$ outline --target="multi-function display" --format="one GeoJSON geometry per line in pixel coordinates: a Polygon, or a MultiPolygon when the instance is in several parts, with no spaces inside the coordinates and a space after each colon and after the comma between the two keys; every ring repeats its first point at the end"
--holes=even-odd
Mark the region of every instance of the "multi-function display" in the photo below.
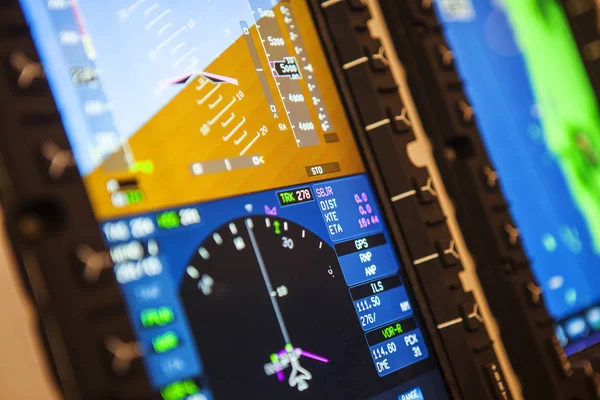
{"type": "MultiPolygon", "coordinates": [[[[232,0],[173,1],[161,0],[22,0],[81,175],[109,249],[151,383],[164,399],[307,398],[448,399],[439,368],[400,263],[327,62],[306,1],[232,0]]],[[[85,279],[98,279],[92,272],[85,279]]]]}

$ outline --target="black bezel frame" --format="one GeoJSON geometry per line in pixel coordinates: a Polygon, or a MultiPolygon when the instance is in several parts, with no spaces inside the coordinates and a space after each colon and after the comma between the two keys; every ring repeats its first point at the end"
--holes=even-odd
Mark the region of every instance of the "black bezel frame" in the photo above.
{"type": "Polygon", "coordinates": [[[570,25],[592,85],[598,97],[600,97],[600,60],[594,57],[591,51],[592,47],[597,46],[600,39],[600,26],[598,21],[600,10],[598,3],[593,0],[560,0],[565,8],[565,14],[570,25]]]}
{"type": "MultiPolygon", "coordinates": [[[[73,163],[58,179],[47,174],[45,160],[40,155],[40,146],[50,139],[64,151],[70,150],[57,108],[47,85],[33,92],[31,87],[20,88],[10,81],[9,56],[19,50],[35,63],[39,60],[25,20],[16,0],[7,0],[0,5],[0,60],[5,61],[0,67],[0,95],[3,99],[0,111],[4,133],[0,138],[0,189],[6,214],[6,228],[18,258],[25,284],[36,305],[40,321],[40,331],[56,377],[65,397],[71,399],[151,398],[154,394],[144,374],[125,380],[114,379],[107,373],[99,350],[106,335],[117,334],[122,337],[134,338],[114,274],[104,279],[101,287],[85,287],[76,276],[81,267],[75,260],[74,253],[77,246],[84,244],[99,252],[105,252],[105,245],[80,176],[73,163]]],[[[390,201],[381,201],[407,276],[419,305],[430,338],[451,391],[455,398],[492,399],[492,389],[483,389],[485,378],[483,370],[470,377],[456,367],[498,363],[492,348],[487,346],[477,356],[469,353],[457,357],[452,345],[459,343],[455,350],[463,350],[470,337],[460,323],[453,326],[453,332],[444,331],[442,336],[436,326],[449,310],[429,312],[432,304],[450,306],[458,316],[457,299],[469,302],[469,294],[464,293],[458,279],[460,265],[444,270],[438,265],[430,271],[430,281],[423,285],[423,279],[412,265],[416,254],[401,233],[420,231],[420,236],[433,244],[424,218],[432,212],[437,215],[439,206],[434,199],[433,208],[421,209],[415,200],[412,210],[417,212],[409,222],[417,222],[413,227],[401,218],[398,225],[390,201]]],[[[338,10],[347,17],[345,21],[338,18],[332,23],[320,12],[325,9],[318,0],[310,0],[310,6],[341,95],[370,171],[380,200],[387,198],[385,187],[390,191],[390,183],[383,179],[362,123],[356,95],[348,84],[330,30],[339,28],[340,20],[358,36],[365,32],[354,23],[369,19],[368,9],[360,2],[338,2],[338,10]]],[[[421,179],[428,176],[426,170],[412,165],[405,154],[386,154],[395,169],[387,174],[402,173],[400,168],[409,169],[403,173],[421,179]]],[[[404,147],[415,138],[406,131],[401,140],[404,147]]],[[[435,230],[448,235],[444,220],[436,224],[435,230]]],[[[490,341],[484,328],[477,334],[477,341],[490,341]]]]}
{"type": "MultiPolygon", "coordinates": [[[[566,17],[571,29],[585,67],[588,73],[591,85],[600,100],[600,60],[591,54],[590,49],[597,46],[600,42],[600,26],[597,19],[600,18],[600,5],[593,0],[561,0],[564,8],[566,17]]],[[[597,358],[600,351],[600,342],[574,354],[570,357],[574,365],[581,367],[589,371],[593,371],[597,372],[600,368],[600,360],[597,358]]],[[[598,383],[598,396],[596,397],[600,398],[600,383],[598,383]]],[[[558,322],[566,322],[564,320],[558,322]]]]}
{"type": "Polygon", "coordinates": [[[597,399],[600,394],[591,370],[572,366],[554,334],[553,322],[534,290],[537,286],[527,258],[519,242],[511,243],[504,227],[515,226],[497,180],[490,185],[485,171],[495,174],[474,119],[469,123],[461,120],[456,103],[461,100],[468,102],[459,77],[453,65],[442,65],[438,51],[440,45],[448,48],[431,1],[411,0],[400,2],[392,0],[380,0],[400,59],[402,63],[426,132],[432,144],[435,159],[456,210],[456,215],[477,268],[477,272],[492,310],[498,322],[502,339],[515,371],[520,379],[525,399],[597,399]]]}
{"type": "Polygon", "coordinates": [[[415,166],[408,158],[407,146],[416,140],[411,127],[405,126],[391,128],[389,124],[367,132],[369,124],[389,115],[389,109],[399,112],[405,109],[388,65],[376,61],[382,47],[380,42],[371,37],[367,24],[371,17],[366,2],[361,0],[335,1],[311,0],[316,15],[323,12],[324,19],[316,16],[317,22],[325,25],[321,32],[328,32],[330,37],[322,37],[326,47],[331,46],[334,55],[334,71],[340,77],[345,77],[348,85],[341,90],[349,102],[353,102],[358,112],[358,138],[363,146],[372,150],[372,156],[368,160],[379,176],[376,180],[378,189],[382,189],[385,207],[399,223],[406,249],[412,261],[406,262],[406,257],[402,257],[405,269],[422,287],[431,311],[436,329],[442,339],[460,394],[466,399],[490,399],[505,395],[507,399],[512,398],[505,381],[484,324],[475,315],[464,313],[465,307],[469,307],[469,313],[477,305],[471,293],[465,293],[458,275],[463,270],[459,259],[445,264],[443,252],[438,246],[439,242],[451,236],[438,200],[434,197],[430,203],[419,200],[423,186],[430,178],[427,168],[415,166]],[[497,382],[490,378],[491,367],[497,372],[497,382]],[[388,199],[402,196],[402,202],[392,203],[388,199]],[[418,257],[432,254],[439,258],[418,257]],[[367,61],[357,64],[362,55],[367,61]],[[395,196],[412,192],[417,195],[395,196]],[[431,259],[421,264],[421,259],[431,259]]]}

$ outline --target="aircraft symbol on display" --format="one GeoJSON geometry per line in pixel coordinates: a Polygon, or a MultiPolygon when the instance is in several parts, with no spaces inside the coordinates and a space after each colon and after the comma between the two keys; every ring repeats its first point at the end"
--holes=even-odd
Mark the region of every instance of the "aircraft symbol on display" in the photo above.
{"type": "Polygon", "coordinates": [[[294,348],[290,343],[286,347],[276,354],[271,355],[271,362],[265,365],[265,372],[269,375],[276,375],[280,382],[285,381],[285,377],[284,370],[291,368],[291,372],[287,382],[291,387],[295,387],[300,391],[306,390],[309,386],[308,381],[312,380],[312,374],[300,364],[300,358],[303,357],[315,360],[324,363],[329,363],[329,359],[298,348],[294,348]]]}
{"type": "Polygon", "coordinates": [[[239,86],[239,83],[237,79],[229,77],[210,73],[203,71],[200,72],[193,72],[182,75],[169,79],[164,80],[159,85],[163,87],[175,85],[181,85],[186,84],[193,78],[197,76],[202,76],[208,79],[214,83],[227,83],[239,86]]]}

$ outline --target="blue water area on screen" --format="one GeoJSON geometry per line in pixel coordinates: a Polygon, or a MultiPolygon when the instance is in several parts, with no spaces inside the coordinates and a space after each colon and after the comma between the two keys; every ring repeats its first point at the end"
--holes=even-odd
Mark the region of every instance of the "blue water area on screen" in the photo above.
{"type": "Polygon", "coordinates": [[[445,35],[454,54],[458,70],[464,81],[467,93],[475,109],[481,133],[491,159],[499,175],[501,184],[520,232],[525,249],[532,262],[534,272],[544,292],[546,303],[552,316],[559,320],[568,317],[600,300],[600,270],[600,255],[594,253],[591,239],[582,215],[577,209],[558,164],[546,146],[540,121],[523,56],[516,45],[510,25],[499,1],[483,0],[472,2],[472,11],[458,16],[438,1],[437,9],[443,23],[445,35]]]}

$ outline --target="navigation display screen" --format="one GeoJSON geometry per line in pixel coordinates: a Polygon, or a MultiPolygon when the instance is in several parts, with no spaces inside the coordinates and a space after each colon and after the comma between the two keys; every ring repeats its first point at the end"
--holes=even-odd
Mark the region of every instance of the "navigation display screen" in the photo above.
{"type": "MultiPolygon", "coordinates": [[[[449,396],[401,266],[326,59],[306,1],[234,0],[173,1],[159,0],[21,0],[100,227],[110,251],[137,338],[137,353],[142,355],[151,384],[164,400],[256,398],[302,398],[445,399],[449,396]]],[[[98,274],[90,273],[84,277],[93,282],[98,274]]]]}
{"type": "Polygon", "coordinates": [[[539,283],[549,312],[557,321],[557,336],[570,355],[600,341],[600,213],[600,194],[597,181],[600,126],[596,101],[572,40],[569,28],[557,2],[509,2],[514,12],[514,19],[509,19],[503,1],[467,1],[454,6],[444,1],[436,2],[446,37],[454,55],[457,67],[465,82],[465,87],[475,109],[482,136],[519,230],[521,239],[539,283]],[[552,41],[552,53],[540,40],[552,41]],[[517,45],[515,31],[524,39],[517,45]],[[546,14],[536,8],[543,4],[547,9],[546,14]]]}

